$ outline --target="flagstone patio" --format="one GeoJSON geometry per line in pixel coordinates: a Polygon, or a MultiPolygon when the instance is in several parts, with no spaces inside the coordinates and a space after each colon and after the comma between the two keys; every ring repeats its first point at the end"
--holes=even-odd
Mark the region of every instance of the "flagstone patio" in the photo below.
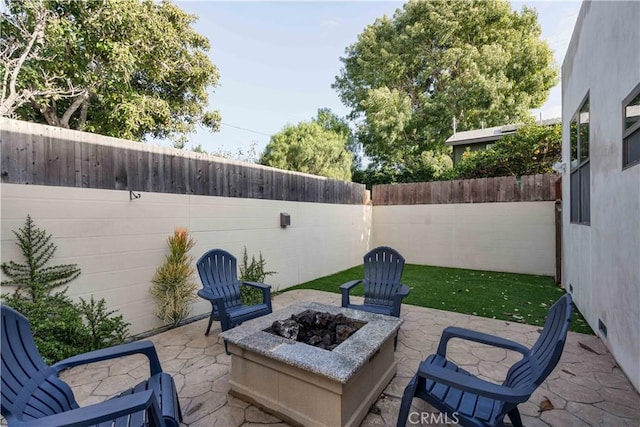
{"type": "MultiPolygon", "coordinates": [[[[570,332],[560,363],[528,402],[519,406],[525,426],[639,426],[640,422],[640,397],[607,350],[597,337],[570,332]],[[546,398],[550,403],[542,404],[549,409],[539,413],[541,404],[546,398]]],[[[205,319],[150,337],[156,346],[164,370],[174,375],[186,426],[287,426],[278,419],[247,403],[228,395],[230,359],[217,335],[219,330],[212,329],[210,336],[204,336],[207,320],[205,319]]],[[[395,425],[402,391],[419,364],[428,354],[435,352],[441,332],[447,326],[459,326],[494,334],[531,346],[538,336],[538,327],[425,308],[403,305],[402,317],[405,321],[401,328],[396,356],[398,373],[371,409],[361,426],[380,426],[395,425]]],[[[80,404],[84,405],[104,400],[148,376],[148,366],[145,357],[132,356],[115,361],[97,363],[64,372],[61,376],[71,385],[80,404]]],[[[452,340],[447,355],[468,371],[497,382],[502,381],[509,366],[519,359],[519,354],[474,343],[452,340]]],[[[298,290],[281,294],[274,298],[274,311],[297,301],[311,301],[340,305],[340,295],[308,290],[298,290]]],[[[414,410],[434,412],[429,406],[415,399],[414,410]]]]}

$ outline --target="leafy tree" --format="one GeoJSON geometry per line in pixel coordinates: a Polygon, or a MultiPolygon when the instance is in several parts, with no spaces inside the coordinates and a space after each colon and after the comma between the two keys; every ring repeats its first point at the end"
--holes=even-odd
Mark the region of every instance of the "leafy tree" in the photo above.
{"type": "Polygon", "coordinates": [[[435,0],[430,1],[409,1],[390,18],[386,16],[378,19],[360,34],[356,43],[348,47],[342,60],[343,68],[333,84],[344,104],[351,108],[350,117],[358,122],[357,137],[372,164],[372,168],[412,176],[422,169],[422,152],[433,151],[432,156],[445,151],[444,142],[452,132],[452,120],[456,120],[458,130],[465,130],[519,121],[529,114],[529,109],[541,106],[558,78],[551,49],[540,38],[541,31],[535,11],[526,7],[520,12],[514,12],[505,0],[435,0]]]}
{"type": "Polygon", "coordinates": [[[201,153],[210,154],[210,155],[243,162],[256,164],[261,160],[262,153],[258,148],[258,144],[256,141],[252,141],[246,149],[239,147],[233,152],[221,146],[212,151],[209,152],[203,149],[201,145],[192,148],[192,151],[201,153]]]}
{"type": "Polygon", "coordinates": [[[359,142],[347,119],[342,117],[339,117],[328,108],[322,108],[318,110],[317,117],[311,120],[321,125],[324,129],[332,131],[344,136],[346,140],[345,148],[352,154],[353,158],[351,169],[352,175],[352,179],[355,182],[362,182],[354,180],[354,176],[361,176],[364,160],[362,146],[359,142]]]}
{"type": "Polygon", "coordinates": [[[280,132],[272,136],[261,159],[261,164],[287,170],[291,170],[348,181],[351,179],[351,168],[353,161],[353,155],[347,148],[350,132],[348,125],[327,110],[320,109],[317,117],[309,122],[301,122],[297,125],[288,125],[280,132]]]}
{"type": "Polygon", "coordinates": [[[465,152],[461,160],[451,172],[449,177],[453,179],[467,179],[487,177],[510,176],[518,176],[545,173],[553,173],[552,167],[554,163],[561,160],[562,132],[561,124],[556,124],[549,126],[529,124],[517,129],[515,133],[504,137],[485,150],[471,151],[465,152]]]}
{"type": "Polygon", "coordinates": [[[352,153],[354,157],[353,166],[361,163],[361,157],[359,151],[359,145],[351,128],[347,119],[339,116],[332,112],[330,108],[319,108],[316,116],[311,121],[317,123],[324,129],[328,131],[332,131],[340,135],[346,139],[345,148],[352,153]]]}
{"type": "Polygon", "coordinates": [[[0,114],[37,122],[135,140],[142,140],[148,137],[173,138],[180,147],[184,142],[184,135],[195,130],[197,123],[216,131],[219,127],[220,117],[218,111],[206,111],[209,89],[216,86],[219,78],[218,71],[208,58],[209,41],[190,27],[198,18],[185,13],[169,1],[134,0],[83,1],[77,0],[5,0],[6,6],[2,13],[0,68],[3,76],[0,114]]]}
{"type": "Polygon", "coordinates": [[[31,12],[30,16],[23,14],[12,15],[4,13],[4,8],[0,22],[0,70],[2,74],[2,90],[0,96],[0,116],[6,116],[15,117],[15,110],[30,100],[46,96],[60,98],[77,96],[80,91],[68,86],[62,76],[52,70],[37,70],[41,72],[39,85],[24,85],[19,79],[21,71],[27,70],[28,65],[34,60],[51,61],[55,59],[42,53],[42,48],[47,24],[53,20],[50,12],[40,3],[29,3],[25,0],[24,7],[30,6],[31,12]]]}

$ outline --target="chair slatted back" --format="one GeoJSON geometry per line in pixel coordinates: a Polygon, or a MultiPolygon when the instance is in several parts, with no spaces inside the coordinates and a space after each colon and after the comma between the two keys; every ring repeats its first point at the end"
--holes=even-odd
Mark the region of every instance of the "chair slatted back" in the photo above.
{"type": "Polygon", "coordinates": [[[237,276],[237,261],[235,257],[227,251],[220,249],[212,249],[204,254],[197,262],[197,268],[204,287],[215,295],[224,297],[226,307],[235,307],[241,305],[240,285],[237,276]]]}
{"type": "Polygon", "coordinates": [[[388,306],[393,305],[393,296],[401,286],[401,281],[405,259],[395,250],[389,247],[382,246],[373,249],[364,255],[364,286],[365,304],[372,304],[388,306]]]}
{"type": "Polygon", "coordinates": [[[540,385],[553,370],[557,364],[562,354],[570,324],[573,304],[571,294],[564,294],[552,307],[545,322],[545,325],[541,334],[531,350],[531,357],[536,359],[538,368],[534,376],[533,382],[536,386],[540,385]]]}
{"type": "Polygon", "coordinates": [[[538,339],[532,348],[529,356],[512,366],[507,375],[504,384],[511,387],[528,388],[533,390],[539,386],[553,370],[561,357],[569,328],[572,311],[572,298],[570,294],[565,294],[551,307],[543,329],[538,339]]]}
{"type": "Polygon", "coordinates": [[[71,389],[54,375],[37,350],[28,321],[25,317],[8,306],[2,305],[1,310],[2,323],[1,328],[1,374],[2,386],[1,390],[2,400],[1,406],[2,414],[8,421],[36,419],[46,416],[64,412],[78,407],[71,389]]]}

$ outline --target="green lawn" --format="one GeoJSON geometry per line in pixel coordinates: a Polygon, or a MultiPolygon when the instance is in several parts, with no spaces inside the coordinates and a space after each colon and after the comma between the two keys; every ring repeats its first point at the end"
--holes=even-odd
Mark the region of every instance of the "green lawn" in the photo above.
{"type": "MultiPolygon", "coordinates": [[[[402,282],[410,287],[411,291],[403,303],[462,313],[523,323],[542,326],[549,308],[564,292],[550,277],[449,268],[406,264],[404,270],[402,282]]],[[[348,281],[363,277],[363,267],[359,266],[289,288],[285,291],[296,289],[311,289],[339,293],[339,285],[348,281]]],[[[594,334],[578,310],[574,309],[571,326],[571,331],[594,334]]],[[[359,286],[351,292],[355,295],[362,295],[363,286],[359,286]]]]}

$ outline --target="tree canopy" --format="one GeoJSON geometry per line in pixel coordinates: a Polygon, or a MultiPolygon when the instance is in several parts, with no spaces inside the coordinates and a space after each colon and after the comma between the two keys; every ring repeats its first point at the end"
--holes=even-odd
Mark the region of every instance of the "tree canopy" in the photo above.
{"type": "Polygon", "coordinates": [[[307,173],[347,181],[351,180],[351,168],[353,160],[353,155],[348,149],[349,138],[351,133],[348,124],[336,116],[327,109],[319,109],[317,117],[308,122],[301,122],[296,125],[286,125],[283,130],[272,136],[261,159],[261,164],[282,169],[307,173]]]}
{"type": "Polygon", "coordinates": [[[6,7],[2,14],[2,38],[0,49],[0,71],[3,76],[0,115],[135,140],[143,140],[149,137],[169,138],[179,142],[200,123],[214,131],[219,127],[220,117],[218,111],[207,111],[208,91],[216,86],[219,78],[218,70],[208,57],[209,41],[191,27],[198,17],[187,14],[169,1],[135,0],[82,1],[78,0],[5,0],[6,7]]]}
{"type": "Polygon", "coordinates": [[[458,131],[523,121],[530,109],[542,105],[557,80],[557,72],[549,45],[540,39],[541,30],[534,10],[526,8],[516,13],[507,1],[445,0],[409,1],[391,17],[384,16],[365,28],[354,44],[346,48],[346,55],[341,59],[343,66],[333,85],[344,104],[351,108],[351,118],[358,121],[357,139],[372,162],[372,168],[394,170],[403,173],[421,170],[425,151],[437,153],[445,151],[444,142],[453,132],[452,123],[455,118],[458,131]]]}

